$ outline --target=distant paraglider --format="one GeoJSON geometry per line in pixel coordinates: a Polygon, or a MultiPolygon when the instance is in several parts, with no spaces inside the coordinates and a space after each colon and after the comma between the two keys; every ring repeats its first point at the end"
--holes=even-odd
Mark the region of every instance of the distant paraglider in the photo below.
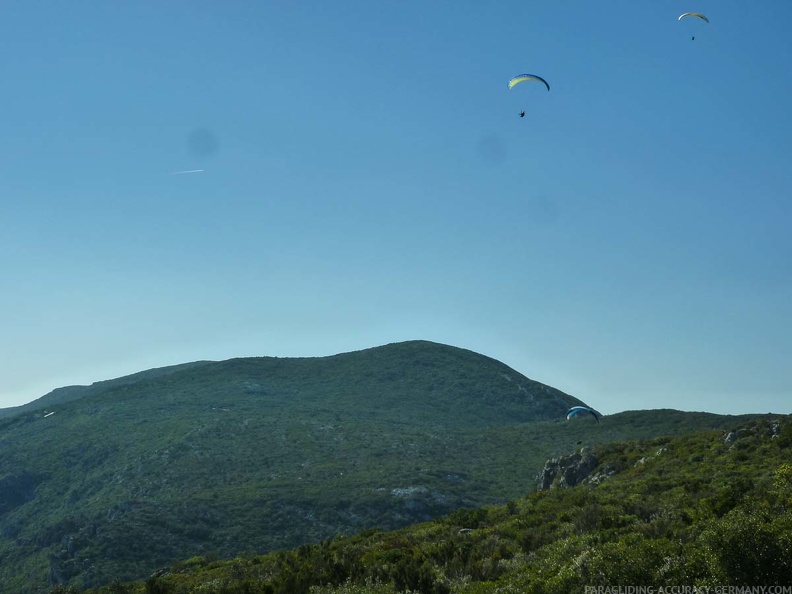
{"type": "Polygon", "coordinates": [[[581,406],[576,406],[571,408],[568,412],[566,416],[566,420],[569,421],[573,417],[577,415],[584,414],[589,414],[593,416],[598,424],[601,414],[589,407],[581,406]]]}
{"type": "MultiPolygon", "coordinates": [[[[550,87],[546,80],[536,75],[528,74],[521,74],[516,76],[509,80],[508,85],[509,90],[510,90],[520,83],[528,81],[537,81],[543,83],[546,87],[549,92],[550,87]]],[[[520,118],[524,118],[526,112],[521,110],[518,114],[520,118]]]]}
{"type": "MultiPolygon", "coordinates": [[[[698,18],[708,23],[710,22],[708,18],[704,15],[700,13],[694,12],[688,12],[684,13],[678,17],[678,21],[682,21],[684,18],[691,17],[698,18]]],[[[691,36],[691,40],[695,40],[695,36],[691,36]]]]}

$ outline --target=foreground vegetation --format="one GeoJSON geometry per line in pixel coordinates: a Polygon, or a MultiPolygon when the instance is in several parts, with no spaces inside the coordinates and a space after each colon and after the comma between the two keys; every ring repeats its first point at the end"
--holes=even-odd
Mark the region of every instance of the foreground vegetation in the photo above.
{"type": "MultiPolygon", "coordinates": [[[[535,491],[505,505],[457,511],[444,518],[388,533],[375,530],[262,556],[248,555],[226,560],[201,555],[162,569],[143,582],[117,583],[90,591],[95,594],[124,593],[258,593],[363,594],[409,592],[477,594],[494,593],[553,593],[582,592],[585,586],[771,586],[792,584],[792,419],[767,417],[731,431],[706,431],[683,437],[642,440],[586,448],[584,456],[595,456],[598,463],[585,482],[575,487],[535,491]]],[[[77,592],[65,586],[52,592],[77,592]]]]}

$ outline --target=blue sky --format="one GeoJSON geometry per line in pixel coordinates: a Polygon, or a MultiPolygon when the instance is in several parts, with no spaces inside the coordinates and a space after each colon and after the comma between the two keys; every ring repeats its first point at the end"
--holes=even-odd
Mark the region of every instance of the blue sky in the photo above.
{"type": "Polygon", "coordinates": [[[790,412],[792,377],[792,76],[792,2],[768,0],[758,10],[736,0],[509,2],[228,2],[188,1],[12,3],[0,9],[2,112],[0,151],[0,406],[20,405],[62,385],[85,384],[171,363],[242,356],[321,356],[417,338],[461,346],[501,360],[527,376],[571,393],[607,414],[630,409],[671,408],[728,413],[790,412]],[[508,92],[506,81],[523,72],[539,74],[552,88],[527,82],[508,92]],[[676,17],[687,10],[706,13],[712,23],[676,17]]]}

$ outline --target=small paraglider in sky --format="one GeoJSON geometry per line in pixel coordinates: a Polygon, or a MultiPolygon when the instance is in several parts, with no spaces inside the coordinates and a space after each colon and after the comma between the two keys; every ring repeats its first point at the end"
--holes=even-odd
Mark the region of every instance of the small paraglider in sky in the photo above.
{"type": "MultiPolygon", "coordinates": [[[[697,18],[702,20],[709,24],[709,18],[704,15],[700,13],[694,12],[688,12],[684,13],[678,17],[678,21],[682,21],[684,18],[691,17],[697,18]]],[[[695,35],[691,37],[691,40],[695,40],[695,35]]]]}
{"type": "Polygon", "coordinates": [[[569,421],[573,417],[577,415],[583,414],[587,415],[589,414],[593,416],[598,424],[601,414],[593,409],[589,407],[583,406],[576,406],[571,408],[568,412],[566,416],[566,420],[569,421]]]}
{"type": "MultiPolygon", "coordinates": [[[[509,90],[510,90],[520,83],[528,81],[538,81],[544,84],[549,92],[550,87],[546,80],[536,75],[528,74],[521,74],[516,76],[509,80],[508,85],[509,90]]],[[[519,117],[524,118],[526,113],[525,110],[518,112],[519,117]]]]}

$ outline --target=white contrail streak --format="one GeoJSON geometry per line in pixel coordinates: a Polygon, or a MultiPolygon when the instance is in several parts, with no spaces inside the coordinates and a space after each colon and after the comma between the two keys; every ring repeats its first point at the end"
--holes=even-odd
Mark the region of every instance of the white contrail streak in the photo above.
{"type": "Polygon", "coordinates": [[[204,172],[204,169],[195,169],[191,170],[186,170],[171,172],[172,175],[190,174],[195,173],[204,172]]]}

